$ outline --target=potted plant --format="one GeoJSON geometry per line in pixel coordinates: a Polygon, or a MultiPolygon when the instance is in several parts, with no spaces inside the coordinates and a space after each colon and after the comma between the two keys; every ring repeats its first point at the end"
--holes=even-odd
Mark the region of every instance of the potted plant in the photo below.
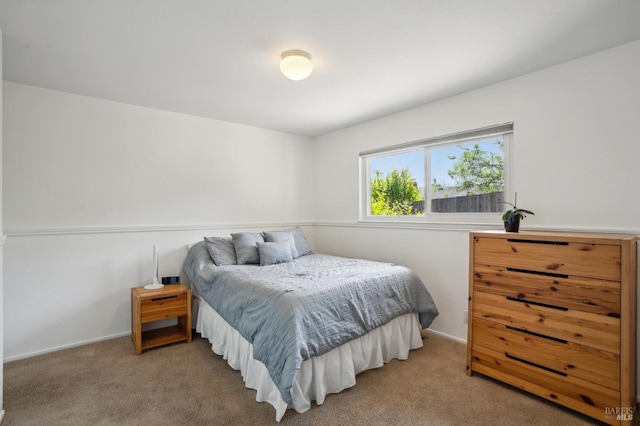
{"type": "Polygon", "coordinates": [[[506,232],[518,232],[519,228],[520,220],[525,218],[526,214],[535,215],[533,212],[525,209],[517,208],[517,193],[515,193],[514,203],[512,204],[503,200],[503,203],[508,204],[514,208],[508,210],[503,213],[502,218],[506,232]]]}

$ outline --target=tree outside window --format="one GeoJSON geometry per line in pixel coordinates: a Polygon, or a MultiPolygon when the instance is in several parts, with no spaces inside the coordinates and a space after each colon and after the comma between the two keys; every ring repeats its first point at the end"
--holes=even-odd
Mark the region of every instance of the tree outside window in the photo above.
{"type": "Polygon", "coordinates": [[[422,146],[417,149],[374,156],[367,159],[369,172],[368,203],[370,216],[422,216],[441,213],[465,213],[498,212],[503,210],[502,200],[505,188],[505,158],[504,154],[505,134],[493,137],[461,142],[456,141],[422,146]],[[425,211],[425,205],[430,207],[425,211]],[[424,183],[429,182],[428,188],[424,183]]]}

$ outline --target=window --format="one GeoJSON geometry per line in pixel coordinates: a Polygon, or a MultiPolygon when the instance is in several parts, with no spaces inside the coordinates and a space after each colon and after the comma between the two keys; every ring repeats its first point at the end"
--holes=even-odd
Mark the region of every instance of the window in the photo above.
{"type": "Polygon", "coordinates": [[[504,210],[503,200],[505,192],[510,193],[509,157],[513,125],[508,124],[470,131],[361,153],[362,181],[361,220],[451,221],[489,217],[495,218],[495,214],[504,210]]]}

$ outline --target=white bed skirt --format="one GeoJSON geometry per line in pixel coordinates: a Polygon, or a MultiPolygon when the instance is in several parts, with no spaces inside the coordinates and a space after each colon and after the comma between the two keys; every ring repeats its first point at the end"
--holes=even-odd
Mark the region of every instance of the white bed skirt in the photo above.
{"type": "Polygon", "coordinates": [[[267,402],[275,408],[277,422],[281,420],[288,408],[292,408],[301,413],[307,411],[311,406],[311,401],[322,404],[327,394],[339,392],[356,384],[356,374],[368,369],[377,368],[394,358],[403,360],[408,358],[409,350],[423,346],[417,314],[405,314],[361,337],[353,340],[320,356],[304,361],[297,374],[292,393],[292,407],[285,402],[263,363],[253,359],[253,347],[210,306],[200,298],[196,324],[196,331],[211,342],[213,351],[224,358],[232,368],[240,371],[246,386],[257,391],[256,401],[267,402]]]}

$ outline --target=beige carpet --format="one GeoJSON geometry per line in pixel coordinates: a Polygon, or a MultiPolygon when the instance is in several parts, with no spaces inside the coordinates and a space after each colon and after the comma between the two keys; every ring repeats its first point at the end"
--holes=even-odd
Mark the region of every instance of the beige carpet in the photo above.
{"type": "MultiPolygon", "coordinates": [[[[134,355],[133,345],[128,337],[124,337],[4,364],[4,407],[7,413],[2,425],[254,425],[275,424],[275,411],[269,404],[255,402],[255,391],[245,388],[240,373],[231,369],[223,359],[212,352],[207,341],[196,337],[191,344],[180,343],[147,351],[140,356],[134,355]]],[[[425,346],[410,353],[409,360],[391,362],[382,368],[365,372],[359,375],[355,386],[340,393],[328,396],[324,404],[301,414],[289,410],[282,421],[283,425],[543,425],[575,425],[596,424],[590,419],[482,376],[465,376],[465,345],[429,333],[425,335],[425,346]]]]}

